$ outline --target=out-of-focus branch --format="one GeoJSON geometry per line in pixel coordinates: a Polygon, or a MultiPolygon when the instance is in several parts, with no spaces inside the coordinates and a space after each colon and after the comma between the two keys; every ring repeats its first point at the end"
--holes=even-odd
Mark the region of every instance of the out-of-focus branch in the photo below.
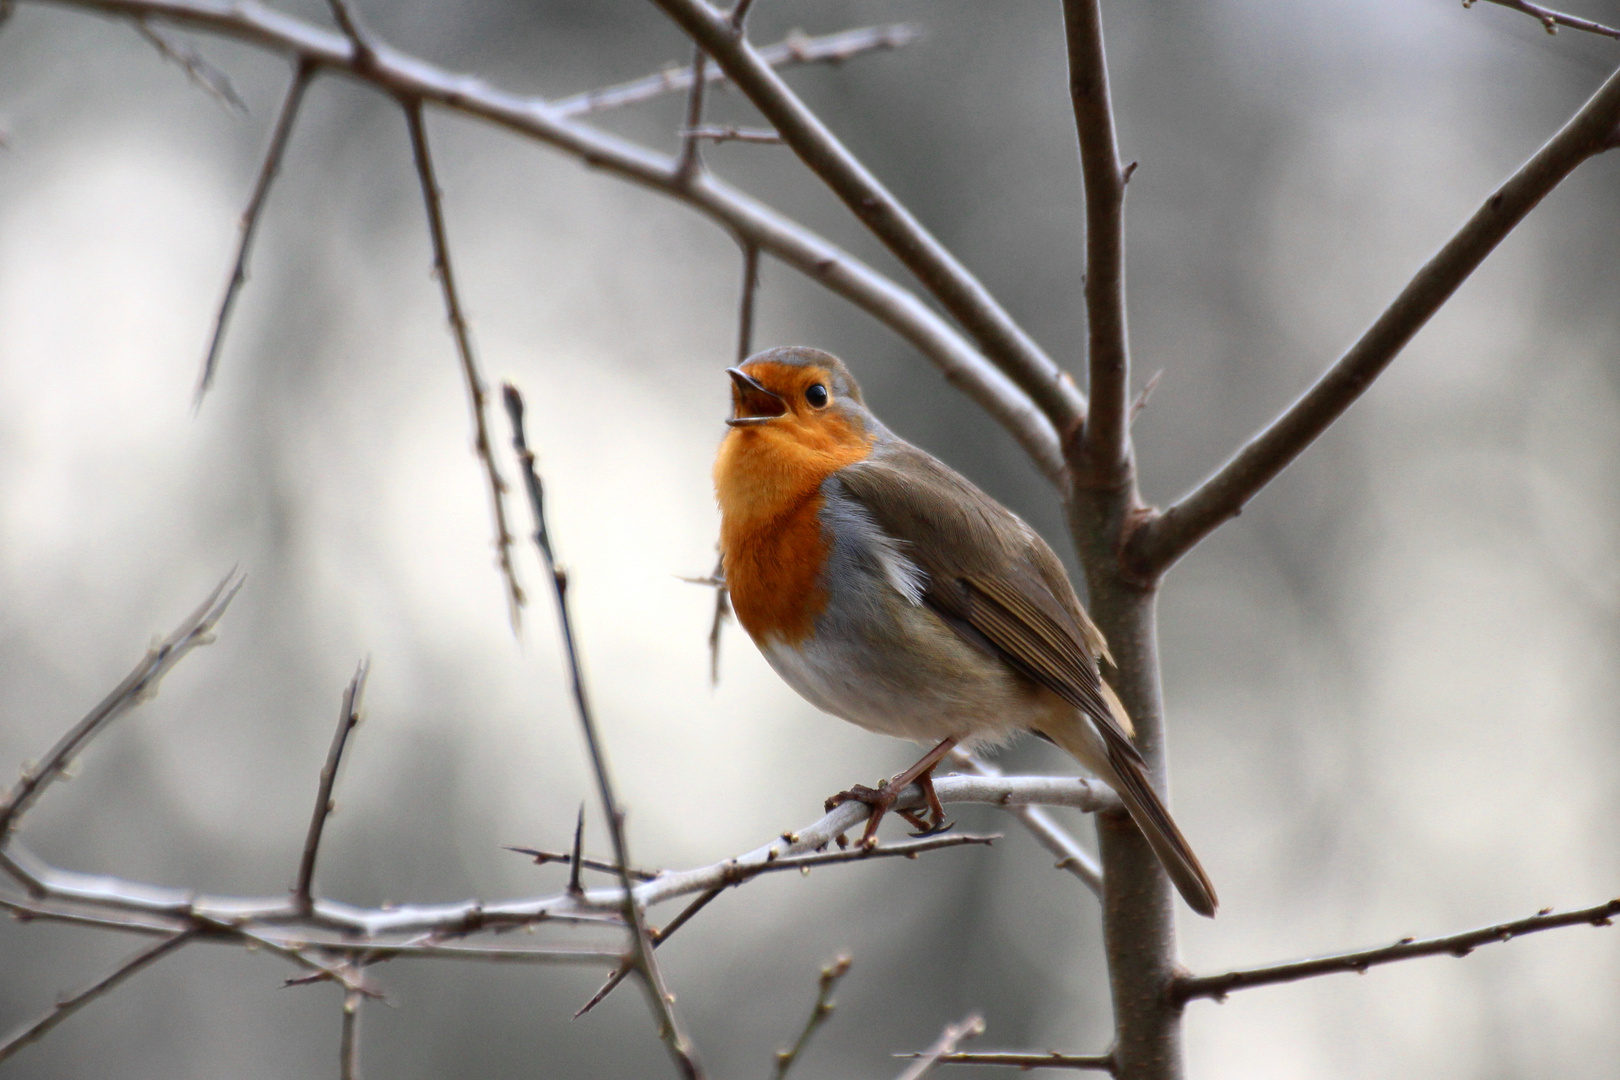
{"type": "MultiPolygon", "coordinates": [[[[531,857],[536,865],[543,865],[554,862],[568,865],[572,868],[580,867],[606,873],[618,874],[618,867],[613,863],[597,859],[581,857],[576,854],[556,852],[520,847],[507,847],[506,850],[531,857]]],[[[663,872],[629,868],[630,876],[640,881],[655,880],[663,872]]]]}
{"type": "Polygon", "coordinates": [[[1060,370],[971,273],[840,142],[759,55],[725,15],[702,0],[654,0],[724,70],[801,159],[884,245],[907,267],[969,333],[987,356],[1036,402],[1056,431],[1069,432],[1080,425],[1085,411],[1084,398],[1060,370]]]}
{"type": "Polygon", "coordinates": [[[695,51],[693,66],[694,75],[689,92],[685,124],[681,134],[682,143],[680,156],[676,166],[677,178],[687,183],[702,168],[701,151],[701,138],[698,133],[701,123],[706,82],[704,75],[707,65],[707,56],[699,46],[695,51]]]}
{"type": "MultiPolygon", "coordinates": [[[[1103,873],[1094,856],[1080,847],[1075,838],[1053,820],[1050,814],[1035,804],[1023,804],[1009,807],[1009,812],[1020,820],[1039,844],[1058,857],[1056,868],[1070,872],[1100,898],[1103,894],[1103,873]]],[[[998,777],[1003,775],[999,768],[970,752],[956,748],[950,754],[954,764],[977,776],[998,777]]]]}
{"type": "Polygon", "coordinates": [[[916,1056],[917,1060],[900,1074],[897,1080],[920,1080],[947,1056],[955,1053],[960,1042],[977,1037],[985,1031],[983,1018],[976,1014],[970,1016],[960,1023],[947,1025],[936,1043],[928,1050],[916,1056]]]}
{"type": "Polygon", "coordinates": [[[1069,88],[1075,120],[1084,186],[1086,225],[1086,269],[1084,292],[1088,326],[1089,405],[1084,430],[1082,467],[1077,470],[1077,482],[1093,487],[1118,487],[1128,467],[1128,429],[1129,357],[1125,300],[1124,206],[1126,177],[1119,160],[1109,86],[1099,0],[1063,0],[1069,69],[1069,88]]]}
{"type": "Polygon", "coordinates": [[[440,193],[425,129],[421,98],[401,97],[426,211],[434,261],[467,392],[474,431],[474,449],[486,476],[491,503],[498,563],[507,589],[509,616],[514,630],[519,628],[525,596],[517,579],[512,556],[513,537],[508,528],[505,505],[506,484],[493,457],[487,415],[487,391],[473,351],[468,326],[453,273],[440,193]]]}
{"type": "Polygon", "coordinates": [[[198,407],[212,385],[223,344],[226,327],[241,289],[247,279],[247,265],[252,243],[272,185],[278,172],[306,90],[315,72],[313,64],[303,58],[296,62],[293,75],[270,135],[270,140],[254,188],[240,222],[240,233],[232,271],[216,317],[208,348],[194,397],[194,408],[198,407]]]}
{"type": "Polygon", "coordinates": [[[816,1030],[826,1022],[836,1007],[831,997],[838,983],[849,972],[852,961],[849,955],[841,954],[829,965],[821,969],[816,1000],[804,1025],[794,1043],[789,1047],[777,1051],[775,1068],[773,1080],[783,1080],[802,1053],[816,1030]]]}
{"type": "MultiPolygon", "coordinates": [[[[48,785],[60,777],[63,771],[88,742],[131,707],[155,694],[163,677],[195,647],[210,642],[210,632],[241,587],[243,579],[233,570],[170,636],[148,652],[146,656],[117,687],[57,742],[41,762],[26,769],[0,806],[0,849],[5,847],[20,818],[48,785]]],[[[18,863],[8,858],[3,865],[9,870],[18,863]]]]}
{"type": "Polygon", "coordinates": [[[1179,1002],[1204,997],[1221,1000],[1231,991],[1342,972],[1364,973],[1370,967],[1426,956],[1446,954],[1461,958],[1483,945],[1506,941],[1534,932],[1579,925],[1608,926],[1616,915],[1620,915],[1620,898],[1584,909],[1557,914],[1546,908],[1533,916],[1448,936],[1421,940],[1406,938],[1387,946],[1295,962],[1202,976],[1183,976],[1172,985],[1172,996],[1179,1002]]]}
{"type": "MultiPolygon", "coordinates": [[[[776,68],[815,63],[838,64],[870,51],[899,49],[919,39],[920,31],[904,23],[885,26],[862,28],[816,37],[792,34],[782,42],[759,50],[760,60],[776,68]]],[[[561,116],[577,116],[637,104],[666,94],[690,90],[694,76],[695,66],[669,69],[623,84],[555,100],[553,107],[561,116]]],[[[705,67],[703,77],[709,84],[728,84],[726,73],[715,67],[705,67]]]]}
{"type": "Polygon", "coordinates": [[[110,991],[134,974],[192,941],[195,935],[192,930],[185,930],[168,937],[136,953],[95,983],[76,994],[60,1000],[41,1018],[0,1042],[0,1061],[4,1061],[24,1046],[42,1037],[73,1013],[96,998],[110,991]]]}
{"type": "Polygon", "coordinates": [[[173,38],[154,27],[144,19],[138,19],[135,24],[136,31],[165,58],[180,67],[189,79],[239,118],[247,114],[247,107],[227,75],[212,64],[187,43],[173,38]]]}
{"type": "MultiPolygon", "coordinates": [[[[1558,27],[1562,26],[1613,38],[1620,39],[1620,31],[1602,24],[1548,9],[1524,0],[1487,0],[1487,2],[1521,12],[1538,20],[1549,34],[1555,34],[1558,27]]],[[[1474,6],[1475,0],[1464,0],[1463,7],[1468,8],[1474,6]]]]}
{"type": "Polygon", "coordinates": [[[360,704],[369,670],[369,661],[362,661],[344,693],[337,728],[325,763],[320,774],[317,797],[308,832],[293,893],[293,901],[300,914],[307,917],[313,913],[312,883],[319,848],[326,821],[334,807],[333,793],[337,772],[350,734],[360,721],[360,704]]]}
{"type": "MultiPolygon", "coordinates": [[[[524,431],[524,402],[518,390],[508,382],[504,388],[505,405],[513,431],[513,445],[519,459],[535,525],[534,540],[552,580],[576,710],[588,748],[613,847],[616,869],[622,889],[622,913],[630,934],[631,954],[659,1023],[659,1032],[680,1070],[690,1080],[700,1080],[703,1074],[690,1041],[673,1010],[673,998],[664,982],[646,926],[645,914],[632,886],[623,812],[619,806],[586,689],[578,645],[568,603],[568,576],[557,564],[544,512],[543,490],[524,431]]],[[[694,92],[695,108],[702,103],[694,92]]]]}
{"type": "Polygon", "coordinates": [[[1617,70],[1560,131],[1503,184],[1417,274],[1357,342],[1308,391],[1208,479],[1161,514],[1142,521],[1128,540],[1122,557],[1129,572],[1142,580],[1153,580],[1218,526],[1239,514],[1244,504],[1282,471],[1357,400],[1452,294],[1539,202],[1584,161],[1616,146],[1620,136],[1620,74],[1617,70]]]}
{"type": "Polygon", "coordinates": [[[356,991],[347,991],[343,997],[340,1048],[340,1080],[360,1080],[360,1051],[359,1028],[360,1010],[364,995],[356,991]]]}
{"type": "MultiPolygon", "coordinates": [[[[937,1057],[937,1063],[943,1065],[1011,1066],[1025,1072],[1035,1069],[1066,1069],[1080,1071],[1103,1071],[1113,1073],[1118,1066],[1110,1055],[1067,1055],[1054,1051],[1049,1053],[1027,1052],[991,1052],[942,1054],[937,1057]]],[[[922,1055],[897,1055],[915,1058],[922,1055]]]]}
{"type": "Polygon", "coordinates": [[[757,144],[781,144],[783,140],[775,131],[765,129],[742,128],[726,125],[701,125],[682,132],[687,138],[711,141],[715,143],[733,141],[757,144]]]}

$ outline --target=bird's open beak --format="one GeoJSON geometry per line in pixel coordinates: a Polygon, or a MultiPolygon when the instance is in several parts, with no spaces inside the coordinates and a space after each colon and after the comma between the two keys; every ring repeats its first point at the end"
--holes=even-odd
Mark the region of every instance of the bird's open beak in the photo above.
{"type": "Polygon", "coordinates": [[[734,382],[734,403],[735,415],[725,421],[731,427],[764,423],[787,413],[787,405],[782,397],[764,387],[754,379],[737,368],[731,368],[726,370],[734,382]]]}

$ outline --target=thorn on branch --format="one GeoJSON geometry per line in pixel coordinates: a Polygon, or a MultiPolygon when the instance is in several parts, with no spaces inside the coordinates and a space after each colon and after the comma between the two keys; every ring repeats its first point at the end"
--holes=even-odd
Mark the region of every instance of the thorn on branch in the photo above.
{"type": "Polygon", "coordinates": [[[1159,384],[1164,374],[1164,369],[1158,369],[1149,379],[1133,402],[1129,412],[1128,421],[1134,423],[1139,414],[1146,408],[1153,393],[1159,384]]]}

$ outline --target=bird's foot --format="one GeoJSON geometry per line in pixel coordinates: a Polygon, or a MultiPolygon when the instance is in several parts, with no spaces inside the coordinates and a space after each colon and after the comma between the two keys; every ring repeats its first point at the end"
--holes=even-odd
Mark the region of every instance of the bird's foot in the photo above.
{"type": "MultiPolygon", "coordinates": [[[[870,848],[877,844],[876,833],[882,818],[892,809],[904,787],[891,781],[884,781],[876,788],[856,785],[827,799],[824,806],[827,813],[846,802],[860,802],[869,807],[871,812],[860,842],[861,847],[870,848]]],[[[931,775],[926,773],[914,780],[922,788],[926,802],[922,810],[900,809],[895,811],[917,830],[911,835],[920,837],[938,834],[952,828],[954,823],[947,821],[942,807],[934,790],[931,775]]],[[[844,844],[840,836],[840,848],[844,844]]]]}

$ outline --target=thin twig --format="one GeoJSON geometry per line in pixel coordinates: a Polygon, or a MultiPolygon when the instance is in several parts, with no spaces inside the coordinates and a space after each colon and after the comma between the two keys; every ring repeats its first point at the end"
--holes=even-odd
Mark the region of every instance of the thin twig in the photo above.
{"type": "Polygon", "coordinates": [[[1609,926],[1614,916],[1620,915],[1620,898],[1588,908],[1556,914],[1545,908],[1534,916],[1443,937],[1420,940],[1408,937],[1387,946],[1307,960],[1203,976],[1183,976],[1172,985],[1171,994],[1178,1003],[1203,997],[1221,1000],[1231,991],[1341,972],[1363,973],[1371,967],[1424,956],[1447,954],[1462,958],[1479,946],[1508,941],[1525,934],[1575,925],[1609,926]]]}
{"type": "Polygon", "coordinates": [[[247,106],[226,74],[212,64],[186,42],[171,37],[154,27],[143,17],[134,22],[135,30],[158,51],[161,56],[179,66],[193,83],[202,89],[229,111],[239,116],[247,116],[247,106]]]}
{"type": "Polygon", "coordinates": [[[163,677],[194,648],[211,641],[210,632],[241,587],[244,580],[234,569],[169,637],[151,649],[145,657],[117,687],[56,743],[41,763],[25,770],[0,807],[0,848],[5,846],[18,821],[44,789],[61,776],[65,768],[87,743],[127,710],[155,694],[163,677]]]}
{"type": "MultiPolygon", "coordinates": [[[[1559,25],[1620,40],[1620,31],[1602,24],[1541,7],[1526,0],[1486,0],[1488,2],[1527,14],[1541,22],[1548,35],[1555,34],[1559,25]]],[[[1475,0],[1463,0],[1463,7],[1473,8],[1475,0]]]]}
{"type": "Polygon", "coordinates": [[[369,671],[369,660],[361,662],[343,695],[338,724],[326,761],[320,773],[316,803],[312,815],[293,893],[294,903],[301,914],[307,917],[314,912],[312,882],[320,843],[326,820],[334,808],[333,793],[337,772],[350,734],[360,721],[360,705],[369,671]]]}
{"type": "MultiPolygon", "coordinates": [[[[743,237],[740,241],[743,257],[742,276],[740,292],[737,346],[737,361],[739,365],[752,355],[759,279],[759,244],[743,237]]],[[[717,568],[715,576],[719,578],[723,576],[722,568],[717,568]]]]}
{"type": "Polygon", "coordinates": [[[631,936],[631,951],[659,1023],[660,1035],[687,1080],[700,1080],[703,1073],[691,1043],[674,1012],[671,995],[665,986],[646,927],[645,914],[631,884],[629,853],[623,821],[588,698],[577,641],[568,603],[568,576],[557,566],[544,513],[543,490],[524,431],[524,402],[517,388],[509,383],[503,388],[505,405],[513,432],[513,445],[519,459],[535,525],[534,539],[552,580],[576,710],[586,740],[614,852],[615,863],[622,890],[622,911],[631,936]]]}
{"type": "Polygon", "coordinates": [[[360,1080],[360,1043],[359,1034],[360,1012],[363,996],[355,991],[349,991],[344,994],[342,1009],[342,1021],[340,1045],[340,1080],[360,1080]]]}
{"type": "Polygon", "coordinates": [[[264,6],[225,0],[57,0],[63,4],[130,18],[152,15],[190,28],[223,34],[270,51],[305,58],[324,69],[341,71],[390,95],[414,97],[545,143],[586,163],[688,205],[742,239],[747,239],[892,329],[936,365],[948,381],[969,396],[1010,433],[1053,485],[1065,486],[1066,469],[1056,428],[1031,398],[928,303],[841,248],[707,173],[687,185],[676,182],[674,158],[572,120],[552,103],[499,90],[391,49],[360,63],[351,40],[264,6]]]}
{"type": "Polygon", "coordinates": [[[1216,528],[1240,513],[1243,506],[1306,449],[1364,393],[1441,306],[1538,203],[1584,161],[1615,146],[1620,114],[1620,73],[1614,73],[1565,126],[1492,195],[1452,238],[1426,263],[1358,341],[1296,401],[1211,476],[1161,514],[1143,520],[1126,541],[1123,560],[1140,580],[1153,580],[1216,528]]]}
{"type": "Polygon", "coordinates": [[[224,339],[226,327],[241,289],[247,279],[247,265],[252,243],[273,182],[279,171],[305,92],[315,73],[315,65],[302,57],[295,65],[294,72],[270,135],[269,144],[247,206],[240,220],[240,231],[232,271],[217,313],[204,363],[194,395],[194,409],[199,408],[213,381],[224,339]]]}
{"type": "Polygon", "coordinates": [[[328,0],[328,5],[338,27],[353,47],[355,60],[359,67],[368,68],[375,64],[376,50],[369,31],[357,14],[349,5],[346,0],[328,0]]]}
{"type": "MultiPolygon", "coordinates": [[[[568,853],[556,852],[513,846],[507,846],[505,850],[531,857],[537,865],[556,863],[573,866],[576,857],[568,853]]],[[[612,862],[586,857],[578,858],[578,865],[586,869],[617,875],[618,869],[612,862]]],[[[631,868],[630,873],[633,878],[639,881],[651,881],[657,879],[663,872],[631,868]]],[[[571,874],[570,891],[573,891],[573,875],[571,874]]]]}
{"type": "Polygon", "coordinates": [[[758,144],[782,144],[781,135],[770,129],[742,128],[726,125],[703,125],[686,129],[682,134],[690,140],[706,140],[718,143],[730,141],[758,144]]]}
{"type": "Polygon", "coordinates": [[[746,19],[754,0],[738,0],[729,15],[729,21],[733,29],[740,32],[745,28],[746,19]]]}
{"type": "Polygon", "coordinates": [[[689,92],[685,123],[682,133],[682,146],[676,169],[677,179],[683,183],[689,182],[702,168],[700,137],[697,133],[701,125],[706,80],[704,74],[707,63],[707,56],[699,45],[695,50],[693,66],[694,75],[689,92]]]}
{"type": "Polygon", "coordinates": [[[1083,445],[1084,465],[1077,472],[1077,480],[1088,487],[1116,488],[1124,481],[1129,464],[1128,423],[1129,355],[1125,303],[1124,207],[1126,176],[1119,159],[1109,86],[1099,0],[1063,0],[1069,68],[1069,86],[1078,139],[1084,186],[1086,226],[1086,267],[1084,291],[1088,328],[1089,410],[1085,420],[1083,445]]]}
{"type": "Polygon", "coordinates": [[[96,998],[110,991],[132,975],[190,942],[195,936],[195,931],[187,929],[168,937],[136,953],[100,980],[76,994],[60,1000],[45,1014],[33,1023],[21,1029],[0,1043],[0,1061],[4,1061],[24,1046],[39,1039],[77,1010],[96,998]]]}
{"type": "Polygon", "coordinates": [[[848,954],[841,954],[829,965],[821,969],[816,1000],[803,1027],[794,1043],[789,1047],[776,1051],[774,1080],[783,1080],[802,1053],[816,1030],[826,1022],[836,1007],[831,997],[838,983],[850,970],[852,960],[848,954]]]}
{"type": "Polygon", "coordinates": [[[720,649],[724,624],[732,614],[728,592],[723,577],[723,556],[717,562],[715,571],[709,583],[715,590],[714,605],[711,625],[707,641],[710,655],[710,666],[711,686],[718,686],[720,671],[720,649]]]}
{"type": "MultiPolygon", "coordinates": [[[[1099,898],[1103,896],[1103,873],[1095,857],[1081,847],[1072,835],[1053,820],[1050,814],[1036,805],[1024,804],[1009,808],[1042,847],[1058,857],[1055,868],[1071,873],[1099,898]]],[[[956,748],[951,753],[952,762],[977,776],[998,777],[1003,775],[999,768],[970,752],[956,748]]]]}
{"type": "Polygon", "coordinates": [[[917,1060],[900,1074],[897,1080],[920,1080],[947,1055],[954,1054],[959,1043],[976,1037],[984,1032],[986,1026],[981,1016],[974,1014],[965,1019],[962,1023],[947,1025],[936,1043],[928,1050],[916,1056],[917,1060]]]}
{"type": "Polygon", "coordinates": [[[659,7],[724,70],[799,157],[977,341],[987,356],[1034,400],[1058,432],[1070,432],[1078,427],[1085,413],[1084,398],[1047,355],[961,262],[852,154],[735,30],[726,16],[702,0],[655,0],[659,7]]]}
{"type": "Polygon", "coordinates": [[[427,215],[436,276],[439,280],[466,387],[474,430],[474,447],[486,477],[491,502],[498,562],[507,590],[509,616],[514,630],[519,629],[525,596],[516,575],[512,554],[513,537],[508,528],[505,505],[506,486],[492,453],[487,416],[487,390],[477,364],[452,267],[440,189],[437,182],[423,117],[423,105],[420,98],[401,98],[427,215]]]}
{"type": "MultiPolygon", "coordinates": [[[[711,888],[703,893],[679,913],[675,919],[661,929],[649,928],[649,936],[655,949],[659,947],[700,911],[723,892],[725,886],[711,888]]],[[[573,1019],[578,1019],[590,1011],[615,989],[633,969],[633,958],[626,957],[598,991],[574,1014],[573,1019]]]]}
{"type": "MultiPolygon", "coordinates": [[[[1012,1066],[1024,1071],[1042,1068],[1114,1072],[1117,1066],[1110,1055],[1067,1055],[1054,1051],[1049,1053],[1021,1052],[951,1053],[938,1055],[935,1061],[941,1065],[1012,1066]]],[[[907,1054],[900,1057],[920,1057],[920,1054],[907,1054]]]]}
{"type": "Polygon", "coordinates": [[[1158,386],[1164,374],[1164,368],[1155,371],[1140,391],[1131,406],[1128,418],[1128,423],[1133,425],[1141,412],[1145,410],[1154,392],[1158,386]]]}
{"type": "MultiPolygon", "coordinates": [[[[870,51],[899,49],[918,40],[921,35],[915,27],[903,24],[862,28],[812,38],[794,33],[782,42],[759,50],[760,60],[776,68],[815,63],[838,64],[870,51]]],[[[694,76],[694,67],[668,69],[630,82],[557,100],[552,106],[560,116],[571,117],[637,104],[671,93],[689,90],[694,76]]],[[[727,84],[729,78],[718,67],[708,66],[703,75],[710,84],[727,84]]]]}

